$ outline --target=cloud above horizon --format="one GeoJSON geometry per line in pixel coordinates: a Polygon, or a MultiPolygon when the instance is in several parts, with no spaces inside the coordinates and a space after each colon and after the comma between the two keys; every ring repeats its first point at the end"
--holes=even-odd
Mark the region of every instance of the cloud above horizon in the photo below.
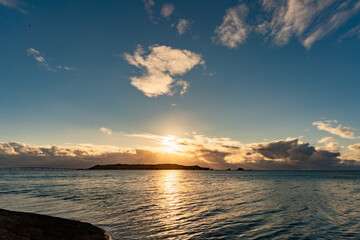
{"type": "Polygon", "coordinates": [[[356,143],[358,144],[349,145],[348,148],[350,151],[356,152],[360,153],[360,143],[356,143]]]}
{"type": "Polygon", "coordinates": [[[172,14],[175,9],[174,5],[170,4],[164,4],[161,10],[161,15],[166,18],[167,18],[172,14]]]}
{"type": "MultiPolygon", "coordinates": [[[[0,167],[55,167],[84,168],[90,167],[96,164],[109,164],[122,163],[139,164],[150,163],[154,164],[161,163],[174,163],[186,165],[198,165],[217,169],[236,168],[267,169],[282,170],[291,169],[295,170],[312,169],[360,169],[359,155],[353,154],[345,154],[341,156],[340,152],[315,147],[296,138],[257,143],[244,144],[238,141],[227,138],[210,137],[195,133],[187,137],[165,136],[144,133],[142,134],[127,134],[123,136],[134,138],[144,138],[154,141],[158,147],[148,147],[126,148],[88,144],[35,146],[16,142],[0,143],[0,167]]],[[[360,144],[355,144],[348,147],[351,151],[360,152],[360,144]]]]}
{"type": "Polygon", "coordinates": [[[356,39],[360,39],[360,25],[359,25],[355,26],[355,27],[351,29],[339,38],[339,40],[341,43],[344,39],[349,38],[355,37],[356,39]]]}
{"type": "Polygon", "coordinates": [[[185,33],[190,29],[190,25],[191,25],[190,21],[182,18],[178,20],[178,23],[176,27],[179,34],[181,35],[185,33]]]}
{"type": "Polygon", "coordinates": [[[154,16],[153,15],[153,9],[151,9],[155,6],[155,2],[152,0],[143,0],[143,2],[145,10],[149,15],[151,21],[153,21],[154,16]]]}
{"type": "Polygon", "coordinates": [[[324,143],[334,141],[334,138],[332,137],[325,137],[321,139],[317,142],[320,143],[324,143]]]}
{"type": "Polygon", "coordinates": [[[28,55],[33,57],[38,63],[41,67],[49,71],[56,72],[57,70],[57,69],[61,70],[71,71],[75,69],[73,67],[58,65],[50,65],[46,59],[41,55],[39,51],[33,48],[29,48],[28,47],[27,52],[28,55]]]}
{"type": "Polygon", "coordinates": [[[336,120],[326,120],[324,121],[316,121],[312,123],[315,126],[320,130],[326,131],[335,135],[337,135],[343,138],[351,139],[360,138],[354,136],[354,131],[355,129],[351,127],[342,126],[341,124],[338,124],[338,126],[334,127],[331,125],[336,124],[339,122],[336,120]]]}
{"type": "Polygon", "coordinates": [[[0,0],[0,4],[4,6],[9,8],[16,9],[22,13],[26,13],[26,11],[19,6],[23,4],[19,1],[17,0],[0,0]]]}
{"type": "Polygon", "coordinates": [[[249,11],[248,7],[244,4],[240,4],[234,7],[226,9],[226,14],[223,19],[223,23],[219,26],[216,27],[215,32],[217,35],[215,39],[220,43],[225,46],[229,48],[236,48],[240,44],[244,43],[247,37],[250,30],[250,26],[245,23],[245,21],[248,15],[249,11]]]}
{"type": "Polygon", "coordinates": [[[189,82],[176,78],[185,74],[198,65],[204,65],[205,63],[200,54],[195,53],[188,50],[174,49],[168,46],[154,45],[149,47],[150,54],[149,52],[146,56],[146,53],[139,44],[133,55],[126,53],[124,55],[125,60],[130,64],[140,69],[143,75],[139,77],[131,77],[131,84],[137,88],[149,97],[156,97],[160,95],[173,95],[176,88],[180,88],[180,95],[184,94],[187,90],[189,82]]]}
{"type": "Polygon", "coordinates": [[[112,134],[112,130],[108,128],[104,127],[102,127],[101,126],[100,131],[106,134],[111,135],[112,134]]]}
{"type": "MultiPolygon", "coordinates": [[[[296,37],[306,49],[310,49],[314,43],[332,32],[336,31],[345,23],[360,11],[360,0],[348,0],[343,2],[332,0],[312,0],[308,1],[300,0],[274,1],[276,0],[261,0],[260,4],[263,11],[256,15],[255,20],[251,20],[247,24],[246,19],[251,9],[244,3],[227,9],[222,24],[214,29],[217,36],[218,42],[229,48],[235,48],[244,43],[250,33],[254,32],[264,36],[265,40],[271,39],[275,45],[280,46],[287,44],[291,38],[296,37]]],[[[358,33],[357,27],[354,30],[349,32],[347,36],[352,36],[358,33]]]]}

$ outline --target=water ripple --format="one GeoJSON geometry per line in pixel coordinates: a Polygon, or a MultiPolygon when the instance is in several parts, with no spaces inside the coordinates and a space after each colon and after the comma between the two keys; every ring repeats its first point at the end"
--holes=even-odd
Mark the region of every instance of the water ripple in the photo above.
{"type": "Polygon", "coordinates": [[[86,221],[104,228],[115,239],[323,239],[357,239],[360,233],[360,171],[258,171],[246,172],[224,171],[10,171],[0,171],[0,207],[11,210],[33,212],[86,221]]]}

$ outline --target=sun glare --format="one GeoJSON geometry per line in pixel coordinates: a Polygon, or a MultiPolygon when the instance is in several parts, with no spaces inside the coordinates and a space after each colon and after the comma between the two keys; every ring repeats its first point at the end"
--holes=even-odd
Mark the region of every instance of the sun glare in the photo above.
{"type": "Polygon", "coordinates": [[[180,140],[173,136],[166,136],[168,137],[164,137],[161,143],[162,144],[162,148],[164,152],[172,153],[176,153],[180,151],[181,150],[181,146],[177,144],[181,141],[180,140]]]}

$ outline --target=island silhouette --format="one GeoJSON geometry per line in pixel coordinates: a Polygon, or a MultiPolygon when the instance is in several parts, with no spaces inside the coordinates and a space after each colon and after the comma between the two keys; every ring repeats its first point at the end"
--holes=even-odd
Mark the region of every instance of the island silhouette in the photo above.
{"type": "Polygon", "coordinates": [[[201,167],[197,165],[191,166],[187,166],[175,164],[111,164],[107,165],[96,165],[88,169],[89,170],[211,170],[213,169],[201,167]]]}

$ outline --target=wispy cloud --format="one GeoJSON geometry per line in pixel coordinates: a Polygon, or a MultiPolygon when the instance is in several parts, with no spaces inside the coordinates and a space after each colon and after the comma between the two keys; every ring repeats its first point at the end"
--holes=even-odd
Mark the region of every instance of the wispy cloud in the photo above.
{"type": "Polygon", "coordinates": [[[20,7],[22,4],[22,3],[16,0],[0,0],[0,4],[6,7],[16,9],[21,12],[24,13],[26,13],[26,11],[20,7]]]}
{"type": "Polygon", "coordinates": [[[112,130],[108,128],[104,127],[102,127],[101,126],[100,131],[109,135],[113,134],[112,133],[112,130]]]}
{"type": "Polygon", "coordinates": [[[204,61],[202,60],[201,55],[187,50],[176,49],[166,46],[156,45],[149,47],[150,53],[147,55],[140,45],[132,55],[125,53],[124,58],[129,64],[133,65],[142,70],[142,77],[131,77],[131,84],[143,92],[147,97],[156,97],[163,94],[172,95],[176,87],[181,87],[180,93],[184,95],[189,85],[189,83],[183,80],[174,77],[183,75],[191,70],[197,65],[204,65],[204,61]]]}
{"type": "Polygon", "coordinates": [[[248,15],[249,9],[245,4],[241,4],[231,8],[226,9],[226,14],[223,19],[223,23],[220,26],[216,27],[215,32],[217,35],[215,39],[220,43],[225,46],[229,48],[236,48],[239,44],[244,43],[250,31],[250,27],[245,21],[248,15]]]}
{"type": "Polygon", "coordinates": [[[333,137],[325,137],[321,139],[317,142],[320,143],[324,143],[334,141],[333,137]]]}
{"type": "Polygon", "coordinates": [[[360,153],[360,143],[356,143],[358,144],[349,145],[348,148],[349,150],[360,153]]]}
{"type": "Polygon", "coordinates": [[[356,39],[360,39],[360,25],[357,25],[357,26],[351,29],[344,34],[345,35],[340,36],[339,40],[341,43],[344,39],[348,38],[352,38],[355,37],[356,39]]]}
{"type": "Polygon", "coordinates": [[[341,4],[341,5],[337,7],[334,14],[330,15],[329,20],[320,24],[320,25],[315,28],[311,34],[307,37],[304,39],[303,44],[307,49],[311,48],[312,44],[322,38],[329,34],[331,32],[336,30],[340,27],[354,15],[360,10],[360,1],[355,2],[351,1],[346,1],[341,4]]]}
{"type": "Polygon", "coordinates": [[[155,2],[152,0],[143,0],[144,6],[146,11],[149,15],[151,21],[153,21],[154,18],[153,13],[153,9],[151,9],[155,6],[155,2]]]}
{"type": "Polygon", "coordinates": [[[327,120],[325,121],[317,121],[313,122],[313,125],[318,127],[317,128],[320,130],[326,131],[335,135],[337,135],[343,138],[352,139],[359,138],[354,136],[354,131],[355,129],[351,127],[341,126],[343,125],[339,124],[335,127],[332,125],[338,123],[337,120],[327,120]]]}
{"type": "Polygon", "coordinates": [[[170,16],[173,12],[175,9],[174,5],[170,4],[164,4],[161,10],[161,15],[166,18],[170,16]]]}
{"type": "MultiPolygon", "coordinates": [[[[240,4],[235,7],[227,9],[223,22],[220,26],[216,27],[215,32],[219,43],[230,48],[235,48],[244,43],[251,31],[253,31],[264,36],[265,40],[271,39],[274,44],[280,46],[287,44],[293,38],[297,38],[305,48],[310,49],[315,42],[338,29],[352,17],[360,11],[360,0],[348,0],[344,1],[326,0],[286,0],[282,1],[268,0],[259,1],[264,12],[258,11],[255,20],[250,20],[251,24],[246,22],[249,11],[248,7],[244,4],[240,4]]],[[[345,36],[353,36],[357,34],[356,28],[345,36]]]]}
{"type": "Polygon", "coordinates": [[[267,1],[263,1],[264,9],[271,10],[269,11],[273,13],[271,21],[269,25],[271,31],[270,35],[274,37],[274,42],[279,45],[283,45],[288,43],[289,39],[294,35],[298,37],[301,37],[313,22],[320,12],[334,2],[334,0],[307,1],[299,0],[290,0],[288,1],[278,2],[275,8],[269,6],[267,1]]]}
{"type": "Polygon", "coordinates": [[[184,19],[180,18],[182,19],[179,19],[178,23],[176,28],[177,28],[178,33],[181,35],[185,33],[186,33],[186,31],[190,29],[191,24],[189,20],[184,19]]]}
{"type": "Polygon", "coordinates": [[[357,13],[360,7],[360,1],[356,0],[339,1],[331,0],[315,0],[311,1],[293,0],[274,2],[276,1],[263,0],[263,9],[272,15],[271,20],[263,22],[257,26],[260,32],[264,32],[268,30],[270,35],[273,39],[274,43],[278,45],[283,45],[288,43],[291,37],[296,36],[307,49],[310,49],[315,42],[329,34],[331,32],[336,30],[341,26],[355,14],[357,13]]]}
{"type": "Polygon", "coordinates": [[[31,56],[38,62],[41,67],[49,71],[55,72],[58,70],[56,69],[68,71],[72,71],[75,70],[71,67],[67,66],[63,66],[59,65],[55,66],[50,65],[46,59],[41,55],[39,51],[33,48],[29,48],[27,49],[27,53],[30,57],[31,56]]]}

